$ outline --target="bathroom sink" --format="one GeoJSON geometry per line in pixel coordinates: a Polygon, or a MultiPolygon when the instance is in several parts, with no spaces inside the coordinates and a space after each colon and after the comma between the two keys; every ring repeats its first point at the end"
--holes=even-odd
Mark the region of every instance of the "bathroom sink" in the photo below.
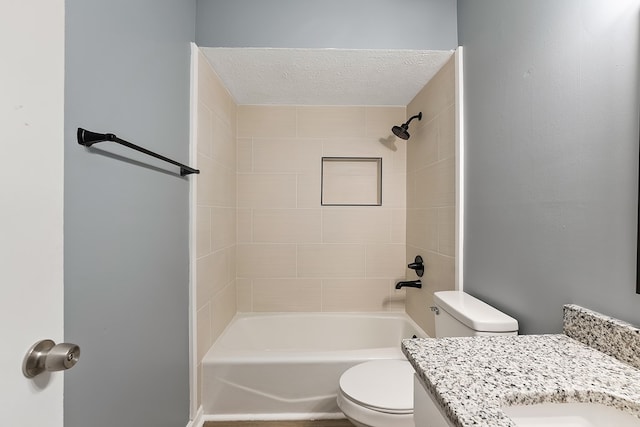
{"type": "Polygon", "coordinates": [[[518,427],[535,427],[539,426],[552,427],[624,427],[640,427],[640,419],[632,414],[612,407],[594,403],[544,403],[542,404],[511,406],[502,408],[506,415],[510,417],[518,427]]]}

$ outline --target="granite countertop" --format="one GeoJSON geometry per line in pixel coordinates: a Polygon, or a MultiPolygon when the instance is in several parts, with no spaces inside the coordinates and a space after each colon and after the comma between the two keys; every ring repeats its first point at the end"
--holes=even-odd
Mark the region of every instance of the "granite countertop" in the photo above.
{"type": "Polygon", "coordinates": [[[640,330],[628,324],[573,305],[564,307],[565,334],[551,335],[491,336],[404,340],[402,344],[403,351],[428,389],[454,425],[462,427],[471,426],[516,426],[505,414],[500,407],[521,404],[576,402],[597,402],[631,412],[640,418],[640,343],[640,330]],[[594,335],[594,331],[601,331],[608,336],[594,335]]]}

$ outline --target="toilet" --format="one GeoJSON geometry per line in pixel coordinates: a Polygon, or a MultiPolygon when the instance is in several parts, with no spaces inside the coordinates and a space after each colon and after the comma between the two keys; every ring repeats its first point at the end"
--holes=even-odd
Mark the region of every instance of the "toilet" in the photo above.
{"type": "MultiPolygon", "coordinates": [[[[413,380],[414,370],[407,360],[374,360],[357,365],[344,372],[340,378],[337,404],[346,417],[357,427],[414,427],[413,416],[413,380]]],[[[518,330],[518,321],[470,295],[457,291],[443,291],[434,293],[434,304],[436,337],[495,335],[516,335],[518,330]]]]}

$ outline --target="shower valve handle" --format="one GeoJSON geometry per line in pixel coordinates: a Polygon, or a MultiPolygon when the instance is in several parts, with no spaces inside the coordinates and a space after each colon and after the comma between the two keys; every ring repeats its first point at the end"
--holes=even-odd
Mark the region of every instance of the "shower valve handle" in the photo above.
{"type": "Polygon", "coordinates": [[[408,268],[415,270],[418,277],[422,277],[424,273],[424,265],[422,257],[418,254],[415,258],[413,263],[408,264],[408,268]]]}

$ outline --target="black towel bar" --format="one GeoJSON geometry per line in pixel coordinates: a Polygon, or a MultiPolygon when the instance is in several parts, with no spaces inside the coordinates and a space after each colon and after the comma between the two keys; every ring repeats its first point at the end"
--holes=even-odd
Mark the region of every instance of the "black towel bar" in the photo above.
{"type": "Polygon", "coordinates": [[[107,141],[114,142],[153,157],[180,167],[180,175],[185,176],[191,174],[200,174],[199,170],[190,167],[134,144],[119,138],[114,134],[111,133],[103,134],[92,132],[78,127],[77,134],[77,138],[79,144],[90,148],[93,144],[107,141]]]}

